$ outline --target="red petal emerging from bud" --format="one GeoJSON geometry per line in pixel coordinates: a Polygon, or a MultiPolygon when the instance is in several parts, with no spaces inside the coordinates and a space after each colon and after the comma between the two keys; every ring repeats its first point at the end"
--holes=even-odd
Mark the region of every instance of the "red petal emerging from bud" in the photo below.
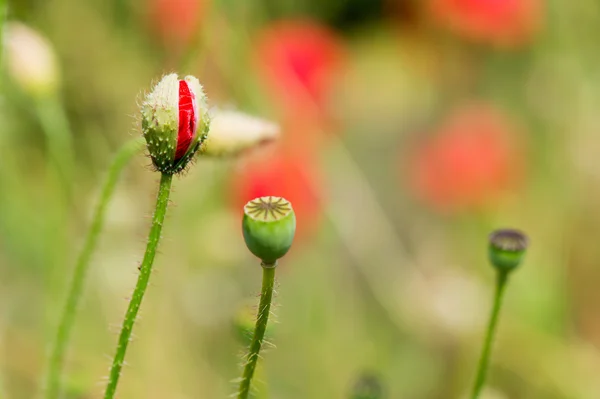
{"type": "Polygon", "coordinates": [[[190,90],[186,80],[179,80],[179,122],[177,144],[176,152],[174,161],[178,161],[180,159],[186,154],[195,135],[196,131],[196,118],[194,106],[194,95],[190,90]]]}

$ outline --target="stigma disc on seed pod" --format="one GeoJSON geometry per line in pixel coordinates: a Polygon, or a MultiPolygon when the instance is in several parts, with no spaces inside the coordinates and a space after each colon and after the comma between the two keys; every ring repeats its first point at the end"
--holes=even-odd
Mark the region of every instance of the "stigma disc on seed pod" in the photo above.
{"type": "Polygon", "coordinates": [[[244,207],[244,213],[242,226],[244,239],[249,250],[262,261],[265,266],[271,266],[275,265],[277,260],[284,256],[289,250],[292,244],[294,238],[296,226],[296,218],[291,203],[282,197],[270,196],[257,198],[247,203],[244,207]]]}

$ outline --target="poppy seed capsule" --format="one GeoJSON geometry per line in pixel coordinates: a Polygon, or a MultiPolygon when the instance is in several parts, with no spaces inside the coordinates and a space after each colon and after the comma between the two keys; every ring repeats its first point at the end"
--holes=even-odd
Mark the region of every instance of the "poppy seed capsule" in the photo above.
{"type": "Polygon", "coordinates": [[[296,225],[296,218],[291,203],[284,198],[272,196],[255,198],[244,206],[244,214],[242,226],[244,239],[249,250],[262,261],[264,267],[271,267],[275,266],[277,260],[284,256],[291,247],[295,233],[296,225]]]}
{"type": "Polygon", "coordinates": [[[519,266],[525,254],[529,241],[527,236],[522,231],[511,229],[500,229],[491,233],[489,237],[489,259],[493,266],[500,271],[509,272],[519,266]]]}
{"type": "Polygon", "coordinates": [[[202,86],[194,76],[187,76],[181,81],[176,74],[170,74],[163,77],[150,93],[146,97],[142,105],[142,129],[152,161],[157,170],[163,173],[172,174],[182,171],[186,166],[207,136],[210,123],[207,102],[202,86]]]}

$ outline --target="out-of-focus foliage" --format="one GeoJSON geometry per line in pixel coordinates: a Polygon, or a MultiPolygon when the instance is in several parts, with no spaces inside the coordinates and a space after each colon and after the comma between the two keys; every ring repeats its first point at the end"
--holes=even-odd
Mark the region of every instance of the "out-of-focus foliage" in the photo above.
{"type": "MultiPolygon", "coordinates": [[[[267,335],[278,348],[267,350],[258,371],[257,398],[349,398],[365,370],[376,377],[386,398],[443,399],[465,397],[471,384],[493,289],[493,270],[487,263],[486,234],[497,227],[516,227],[528,232],[532,244],[523,266],[511,277],[490,370],[488,398],[593,399],[600,397],[600,266],[600,212],[599,72],[596,36],[600,33],[600,4],[594,0],[426,0],[334,1],[216,0],[33,0],[9,2],[8,18],[12,26],[26,26],[43,40],[12,42],[6,28],[0,82],[0,385],[6,399],[32,398],[36,394],[72,270],[106,168],[117,148],[139,132],[139,99],[165,72],[199,76],[212,106],[229,107],[276,122],[282,128],[279,142],[227,159],[200,158],[184,179],[176,179],[152,285],[146,296],[119,389],[120,398],[222,398],[235,391],[244,346],[239,319],[260,289],[260,267],[244,245],[240,227],[243,202],[260,195],[281,195],[290,200],[296,209],[299,238],[280,264],[274,321],[267,335]],[[39,44],[47,45],[58,78],[42,96],[31,88],[42,62],[15,68],[10,53],[35,51],[39,44]]],[[[111,354],[143,252],[157,180],[148,159],[140,155],[129,166],[117,190],[90,273],[66,366],[67,398],[100,398],[111,354]]]]}

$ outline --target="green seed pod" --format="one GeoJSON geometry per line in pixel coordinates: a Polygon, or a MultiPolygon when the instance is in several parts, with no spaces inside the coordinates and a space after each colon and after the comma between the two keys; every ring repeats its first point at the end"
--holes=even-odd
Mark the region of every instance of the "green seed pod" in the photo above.
{"type": "Polygon", "coordinates": [[[295,232],[296,224],[296,218],[291,203],[285,199],[280,197],[269,196],[257,198],[247,203],[244,207],[244,215],[242,224],[244,239],[249,250],[256,256],[262,260],[264,266],[274,266],[277,260],[284,256],[288,251],[292,244],[295,232]]]}
{"type": "Polygon", "coordinates": [[[489,237],[489,259],[493,266],[498,270],[504,272],[510,272],[519,266],[525,254],[529,241],[527,236],[522,231],[511,229],[500,229],[491,233],[489,237]]]}
{"type": "Polygon", "coordinates": [[[181,81],[176,74],[170,74],[163,77],[150,93],[146,97],[141,107],[142,119],[142,131],[147,143],[150,156],[156,169],[162,173],[173,174],[182,171],[186,166],[207,136],[210,124],[208,112],[207,100],[202,87],[198,80],[192,76],[187,76],[181,81]]]}

